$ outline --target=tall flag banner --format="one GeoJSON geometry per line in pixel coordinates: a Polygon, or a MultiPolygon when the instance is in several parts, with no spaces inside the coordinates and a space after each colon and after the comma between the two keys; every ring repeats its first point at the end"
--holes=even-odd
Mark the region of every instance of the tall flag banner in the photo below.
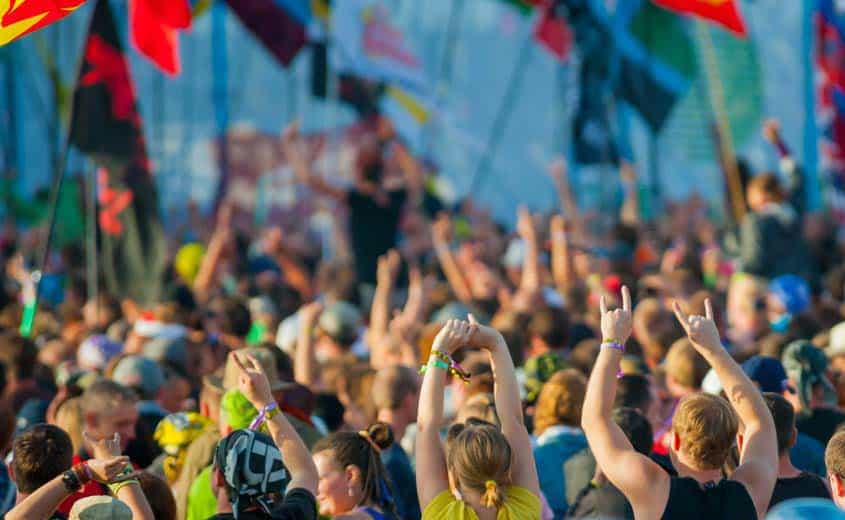
{"type": "Polygon", "coordinates": [[[427,83],[422,63],[408,45],[401,30],[391,24],[387,10],[378,0],[334,0],[331,12],[333,44],[331,51],[332,67],[340,74],[349,74],[376,81],[382,81],[417,90],[423,90],[427,83]]]}
{"type": "Polygon", "coordinates": [[[820,169],[828,175],[827,199],[832,212],[840,224],[845,224],[845,12],[835,0],[819,0],[815,17],[815,31],[817,40],[815,46],[816,82],[817,87],[816,100],[816,116],[819,133],[820,169]]]}
{"type": "Polygon", "coordinates": [[[651,0],[656,4],[666,9],[698,17],[718,24],[740,36],[747,37],[746,27],[737,6],[737,0],[651,0]]]}
{"type": "Polygon", "coordinates": [[[130,38],[132,45],[143,55],[149,59],[161,70],[170,75],[178,75],[181,69],[178,40],[178,31],[190,28],[192,19],[191,7],[188,0],[129,0],[130,38]]]}
{"type": "Polygon", "coordinates": [[[572,32],[568,25],[565,16],[559,11],[557,2],[553,1],[549,1],[543,9],[543,13],[538,20],[534,30],[534,36],[538,43],[549,51],[560,61],[564,61],[568,58],[573,38],[572,32]]]}
{"type": "Polygon", "coordinates": [[[60,20],[80,7],[87,0],[0,0],[0,47],[60,20]]]}
{"type": "Polygon", "coordinates": [[[311,10],[306,8],[306,2],[302,0],[226,0],[226,2],[242,22],[283,66],[288,66],[307,43],[307,25],[311,15],[311,10]]]}
{"type": "Polygon", "coordinates": [[[101,264],[108,290],[114,294],[132,298],[142,303],[153,303],[159,298],[165,265],[166,244],[159,216],[156,188],[150,170],[136,98],[135,88],[130,76],[128,62],[121,44],[108,0],[97,0],[87,40],[84,47],[83,61],[73,100],[73,114],[70,130],[70,143],[93,158],[98,166],[98,221],[101,237],[101,264]]]}
{"type": "MultiPolygon", "coordinates": [[[[337,78],[338,85],[337,100],[350,106],[360,118],[367,118],[379,112],[379,101],[385,90],[385,83],[378,81],[374,81],[349,74],[339,74],[337,78]]],[[[311,76],[310,80],[311,94],[317,99],[327,99],[331,97],[329,90],[329,68],[328,49],[326,44],[321,42],[311,43],[311,76]]]]}
{"type": "Polygon", "coordinates": [[[394,126],[398,135],[413,149],[421,147],[425,128],[431,120],[433,115],[432,110],[425,101],[413,93],[396,86],[388,86],[381,100],[380,107],[380,113],[390,119],[394,126]]]}

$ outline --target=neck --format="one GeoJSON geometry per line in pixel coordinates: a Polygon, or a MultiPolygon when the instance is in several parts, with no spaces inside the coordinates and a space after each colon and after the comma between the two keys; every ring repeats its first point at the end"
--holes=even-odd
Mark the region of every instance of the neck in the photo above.
{"type": "Polygon", "coordinates": [[[30,495],[28,494],[17,492],[15,505],[21,504],[23,501],[27,499],[30,495]]]}
{"type": "Polygon", "coordinates": [[[722,479],[722,474],[720,469],[706,470],[701,470],[694,468],[675,458],[674,462],[679,476],[684,477],[691,477],[700,483],[717,482],[722,479]]]}
{"type": "Polygon", "coordinates": [[[379,411],[377,417],[377,421],[387,423],[393,431],[395,442],[399,443],[404,436],[409,422],[402,414],[395,410],[384,409],[379,411]]]}
{"type": "Polygon", "coordinates": [[[802,473],[791,462],[789,455],[788,451],[779,457],[778,466],[778,478],[793,478],[797,477],[802,473]]]}
{"type": "Polygon", "coordinates": [[[221,514],[232,513],[233,511],[232,505],[229,501],[227,493],[224,489],[220,489],[217,494],[217,513],[221,514]]]}
{"type": "Polygon", "coordinates": [[[479,519],[480,520],[496,520],[498,511],[494,508],[490,508],[484,507],[481,503],[481,494],[472,491],[462,492],[461,493],[463,501],[471,507],[476,513],[479,519]]]}

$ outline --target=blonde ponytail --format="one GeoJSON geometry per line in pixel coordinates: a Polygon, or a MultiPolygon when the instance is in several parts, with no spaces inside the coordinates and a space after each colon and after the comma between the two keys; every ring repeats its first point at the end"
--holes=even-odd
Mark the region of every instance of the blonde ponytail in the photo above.
{"type": "Polygon", "coordinates": [[[482,505],[487,508],[493,508],[497,510],[504,504],[504,496],[495,480],[487,480],[485,483],[485,490],[481,498],[482,505]]]}

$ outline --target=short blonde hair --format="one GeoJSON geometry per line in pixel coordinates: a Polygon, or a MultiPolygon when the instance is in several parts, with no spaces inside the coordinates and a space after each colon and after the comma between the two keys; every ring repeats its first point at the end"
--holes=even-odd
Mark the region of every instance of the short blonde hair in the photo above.
{"type": "Polygon", "coordinates": [[[558,424],[576,427],[580,425],[582,409],[588,380],[577,369],[566,369],[555,373],[543,386],[537,401],[534,422],[534,429],[536,434],[542,434],[548,427],[558,424]]]}
{"type": "Polygon", "coordinates": [[[703,470],[719,469],[727,459],[738,431],[738,420],[729,403],[721,397],[703,393],[696,393],[682,399],[677,408],[672,421],[672,430],[679,435],[681,443],[680,451],[689,457],[691,465],[696,469],[703,470]]]}
{"type": "Polygon", "coordinates": [[[665,364],[665,374],[672,377],[675,382],[687,389],[692,390],[699,390],[703,381],[707,374],[710,368],[708,363],[698,352],[688,338],[682,338],[673,343],[666,357],[665,364]]]}
{"type": "Polygon", "coordinates": [[[838,431],[829,441],[825,451],[825,465],[829,474],[833,474],[841,478],[845,478],[845,431],[838,431]]]}
{"type": "Polygon", "coordinates": [[[500,427],[500,421],[496,410],[494,397],[492,393],[480,393],[470,396],[458,411],[455,422],[464,423],[471,419],[477,419],[500,427]]]}

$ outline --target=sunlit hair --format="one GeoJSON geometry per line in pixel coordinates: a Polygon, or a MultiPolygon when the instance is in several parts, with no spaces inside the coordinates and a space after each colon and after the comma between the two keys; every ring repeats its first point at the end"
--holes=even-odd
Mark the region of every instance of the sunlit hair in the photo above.
{"type": "Polygon", "coordinates": [[[447,459],[447,467],[457,488],[464,491],[470,490],[480,493],[483,507],[499,509],[504,503],[506,498],[505,489],[510,483],[510,473],[512,458],[511,447],[500,430],[494,425],[479,420],[469,420],[466,424],[454,424],[448,432],[446,445],[447,459]]]}
{"type": "Polygon", "coordinates": [[[469,397],[458,411],[455,422],[460,423],[465,423],[471,419],[475,419],[490,423],[499,427],[500,421],[495,406],[495,401],[492,393],[480,393],[469,397]]]}
{"type": "Polygon", "coordinates": [[[543,386],[537,401],[534,419],[534,430],[537,435],[541,434],[549,427],[555,425],[563,425],[576,427],[580,426],[582,408],[587,386],[587,379],[577,369],[567,369],[555,373],[543,386]]]}
{"type": "Polygon", "coordinates": [[[825,451],[825,463],[828,473],[836,476],[840,478],[845,478],[845,431],[839,431],[829,441],[825,451]]]}
{"type": "Polygon", "coordinates": [[[681,444],[680,451],[688,457],[690,463],[695,469],[704,470],[719,469],[728,457],[738,431],[738,420],[729,403],[721,397],[702,393],[696,393],[681,399],[672,421],[672,430],[679,435],[681,444]]]}

